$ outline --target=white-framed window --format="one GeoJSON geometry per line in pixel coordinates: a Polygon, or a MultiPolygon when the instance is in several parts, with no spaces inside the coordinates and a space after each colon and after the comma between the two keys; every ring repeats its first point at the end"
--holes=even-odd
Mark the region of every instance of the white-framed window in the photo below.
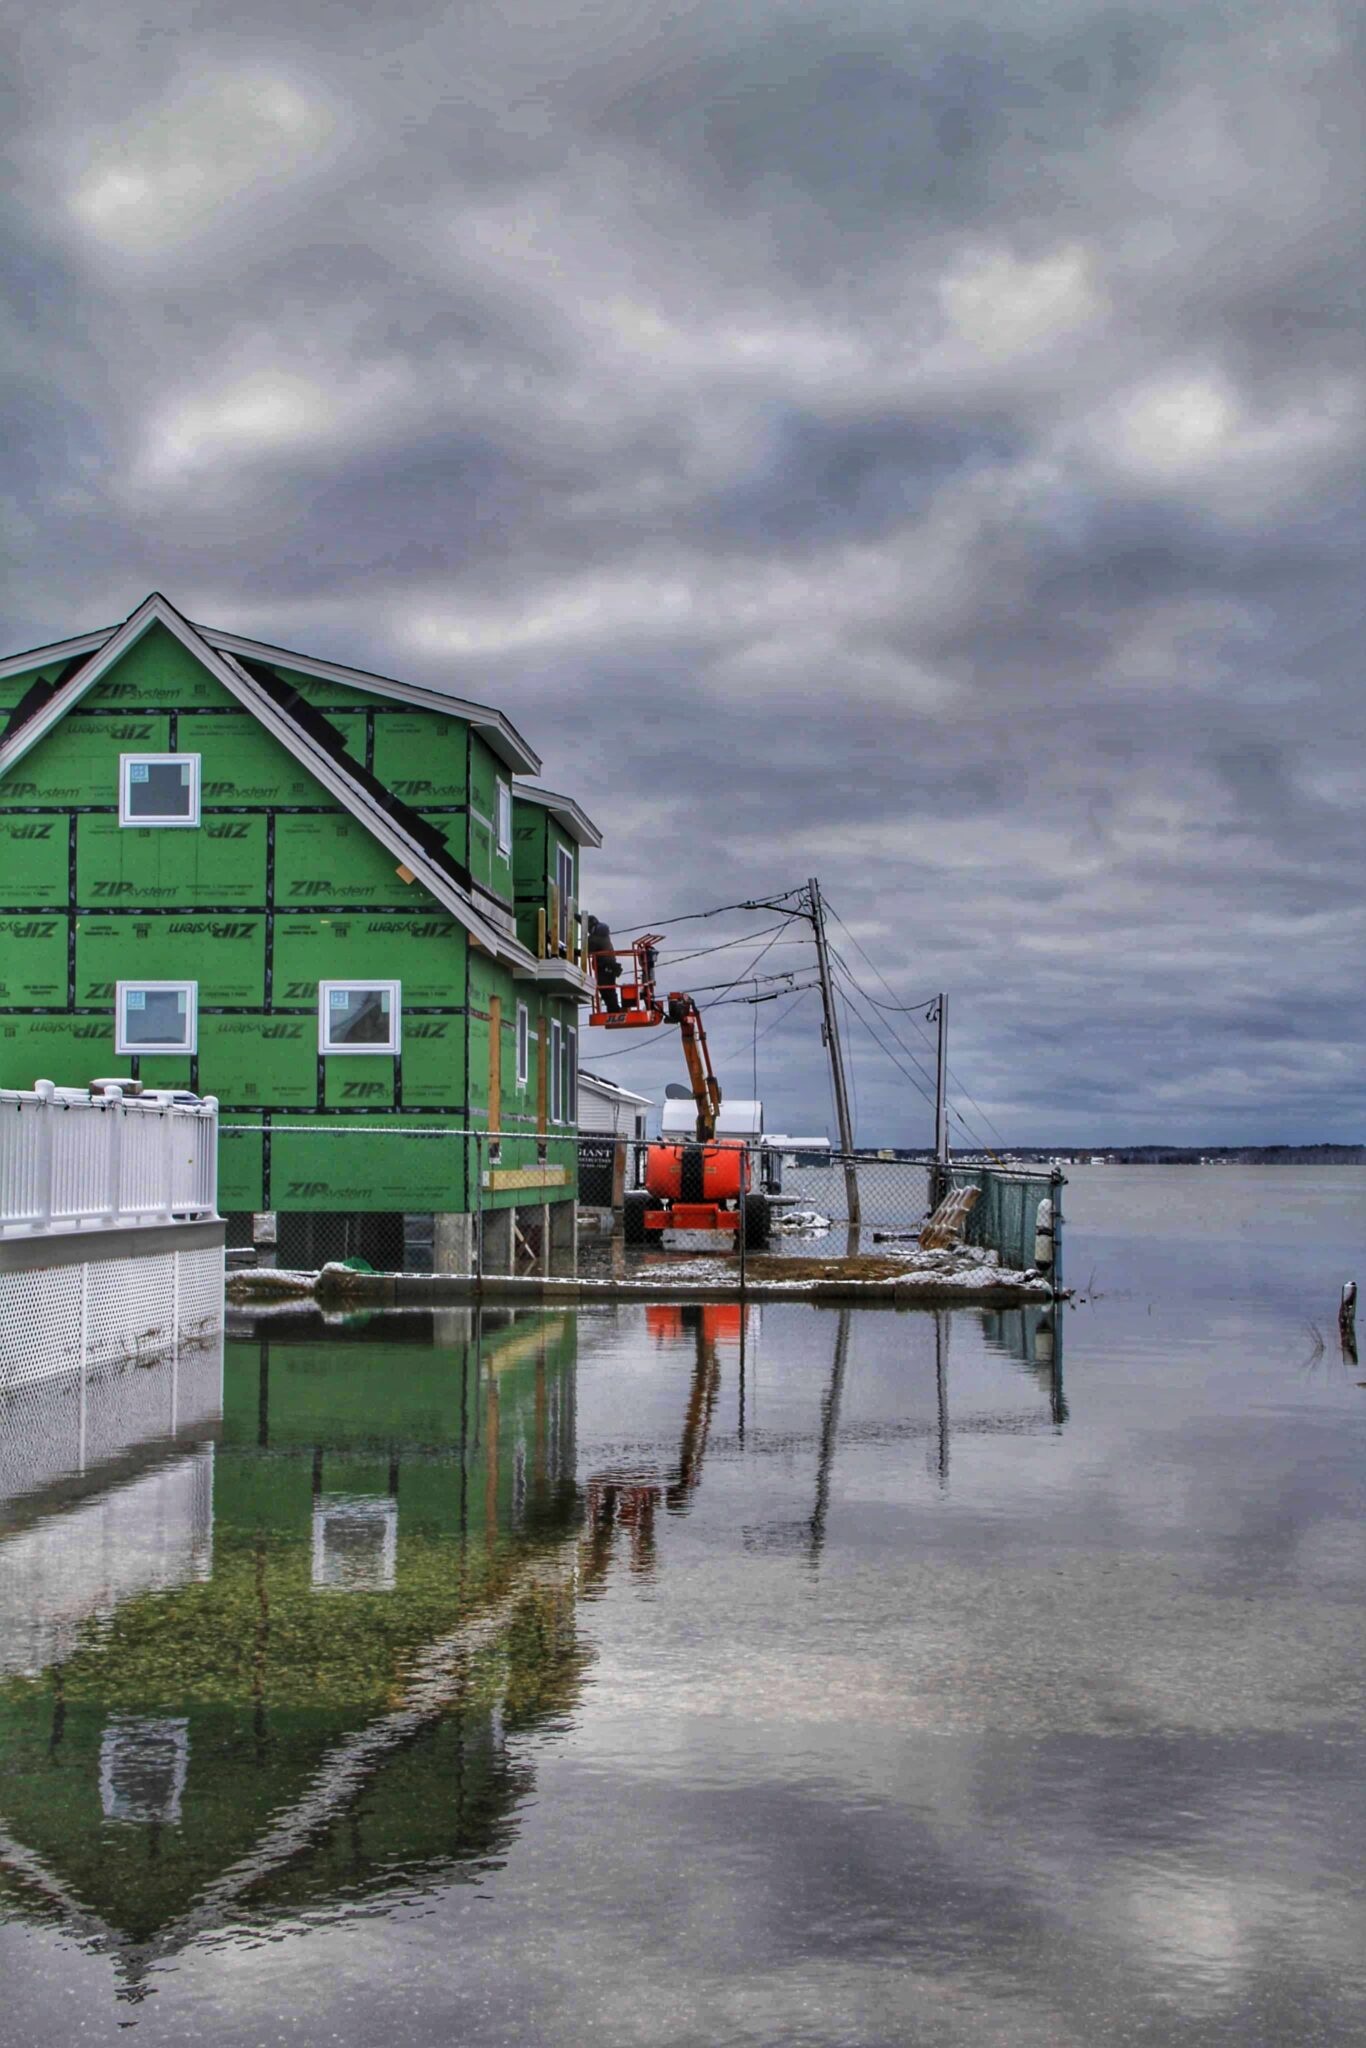
{"type": "Polygon", "coordinates": [[[121,826],[197,827],[200,823],[201,756],[197,753],[181,754],[120,754],[119,817],[121,826]]]}
{"type": "Polygon", "coordinates": [[[556,878],[559,926],[558,937],[561,946],[569,945],[571,926],[571,913],[574,891],[574,858],[572,850],[560,845],[556,851],[556,878]]]}
{"type": "Polygon", "coordinates": [[[510,785],[499,779],[496,789],[496,842],[499,853],[510,857],[512,849],[512,797],[510,785]]]}
{"type": "Polygon", "coordinates": [[[196,982],[120,981],[116,984],[116,1052],[121,1055],[148,1053],[193,1054],[197,1049],[197,986],[196,982]]]}
{"type": "Polygon", "coordinates": [[[319,1051],[324,1054],[375,1053],[398,1053],[401,1047],[401,985],[399,981],[361,980],[353,981],[322,981],[319,986],[319,1051]]]}
{"type": "Polygon", "coordinates": [[[522,1087],[527,1084],[530,1068],[530,1035],[528,1006],[518,1002],[516,1012],[516,1070],[517,1086],[522,1087]]]}
{"type": "Polygon", "coordinates": [[[563,1094],[564,1108],[564,1121],[571,1126],[577,1124],[577,1030],[573,1027],[565,1027],[565,1082],[563,1094]]]}
{"type": "Polygon", "coordinates": [[[549,1056],[549,1121],[557,1123],[561,1121],[561,1080],[562,1038],[561,1027],[557,1020],[550,1023],[549,1056]]]}

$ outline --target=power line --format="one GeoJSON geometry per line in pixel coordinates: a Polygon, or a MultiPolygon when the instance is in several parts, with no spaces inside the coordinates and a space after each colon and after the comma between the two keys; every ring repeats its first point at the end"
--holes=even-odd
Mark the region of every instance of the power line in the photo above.
{"type": "MultiPolygon", "coordinates": [[[[859,1116],[856,1069],[851,1057],[849,1068],[853,1099],[852,1106],[852,1135],[857,1146],[859,1116]]],[[[847,994],[842,988],[840,992],[844,1005],[846,1031],[849,1030],[850,1007],[847,994]]]]}
{"type": "MultiPolygon", "coordinates": [[[[770,938],[767,943],[751,961],[748,965],[751,971],[756,968],[776,942],[776,932],[774,937],[770,938]]],[[[743,972],[723,989],[723,997],[749,977],[743,972]]],[[[718,1003],[724,998],[717,998],[718,1003]]],[[[780,925],[779,930],[786,928],[780,925]]]]}
{"type": "MultiPolygon", "coordinates": [[[[882,1052],[912,1084],[931,1107],[935,1105],[935,1096],[928,1088],[921,1085],[877,1034],[863,1012],[855,1006],[854,1014],[882,1052]]],[[[994,1154],[992,1147],[980,1133],[973,1130],[961,1113],[950,1105],[946,1105],[948,1115],[973,1146],[994,1154]]],[[[847,1003],[857,985],[851,982],[841,991],[847,1003]]],[[[867,993],[858,988],[858,996],[862,997],[867,993]]]]}
{"type": "Polygon", "coordinates": [[[751,899],[689,913],[679,913],[666,916],[659,915],[640,923],[620,927],[626,934],[647,930],[654,922],[672,926],[680,922],[710,918],[728,911],[763,909],[776,909],[782,903],[799,894],[801,889],[795,887],[782,892],[776,892],[771,900],[751,899]]]}
{"type": "MultiPolygon", "coordinates": [[[[886,1024],[885,1028],[902,1051],[917,1069],[934,1096],[934,1085],[930,1076],[920,1064],[917,1055],[905,1042],[892,1024],[886,1024]]],[[[868,1000],[867,994],[837,950],[832,948],[832,953],[841,974],[847,982],[864,1000],[868,1000]]]]}
{"type": "Polygon", "coordinates": [[[798,1006],[805,994],[811,992],[818,984],[808,984],[795,993],[793,1001],[788,1004],[786,1008],[771,1020],[758,1035],[759,1043],[780,1026],[783,1022],[798,1006]]]}
{"type": "MultiPolygon", "coordinates": [[[[895,993],[880,969],[836,910],[827,903],[827,908],[890,995],[895,993]]],[[[962,1096],[968,1100],[1002,1149],[1007,1149],[1007,1143],[981,1105],[977,1103],[954,1070],[950,1067],[949,1072],[962,1096]]],[[[860,986],[860,992],[868,1003],[882,1011],[891,1010],[914,1016],[918,1023],[922,1005],[881,1004],[860,986]]],[[[910,1058],[915,1057],[890,1024],[888,1028],[910,1058]]],[[[852,982],[854,978],[846,963],[836,954],[841,966],[852,982]]],[[[987,1142],[979,1136],[974,1141],[983,1144],[987,1142]]],[[[923,1034],[928,1038],[928,1031],[923,1034]]]]}
{"type": "Polygon", "coordinates": [[[939,1000],[938,994],[919,1002],[905,1005],[885,1003],[871,996],[868,991],[864,990],[866,1000],[880,1011],[909,1015],[918,1021],[922,1018],[928,1018],[933,1012],[939,1000]]]}
{"type": "MultiPolygon", "coordinates": [[[[933,1108],[934,1098],[896,1056],[877,1034],[860,1008],[854,1005],[853,1014],[877,1047],[933,1108]]],[[[843,992],[848,1007],[849,999],[847,990],[843,992]]]]}
{"type": "MultiPolygon", "coordinates": [[[[801,972],[810,970],[806,966],[784,970],[776,970],[764,975],[756,976],[742,974],[730,982],[698,986],[689,991],[695,995],[718,989],[727,991],[743,983],[757,983],[789,979],[801,972]]],[[[709,1009],[716,1007],[715,1002],[705,1006],[709,1009]]]]}
{"type": "Polygon", "coordinates": [[[984,1110],[971,1094],[952,1067],[948,1066],[947,1071],[961,1095],[973,1106],[1003,1151],[1009,1149],[1007,1142],[984,1110]]]}
{"type": "Polygon", "coordinates": [[[750,932],[685,954],[664,957],[665,963],[671,969],[687,961],[707,956],[714,952],[752,943],[764,935],[784,929],[790,920],[784,919],[777,924],[762,928],[757,932],[750,932]]]}

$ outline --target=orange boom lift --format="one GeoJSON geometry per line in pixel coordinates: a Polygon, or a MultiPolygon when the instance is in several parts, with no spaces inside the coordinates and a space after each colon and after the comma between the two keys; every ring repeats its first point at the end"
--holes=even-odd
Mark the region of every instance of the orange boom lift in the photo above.
{"type": "Polygon", "coordinates": [[[674,991],[661,998],[656,989],[657,954],[663,935],[650,933],[635,940],[631,948],[633,978],[616,986],[620,1009],[608,1009],[605,990],[594,977],[589,1024],[611,1030],[651,1028],[664,1023],[678,1024],[696,1111],[695,1139],[686,1143],[654,1143],[648,1148],[644,1190],[627,1191],[623,1212],[627,1243],[658,1241],[665,1232],[709,1233],[717,1249],[737,1246],[743,1206],[748,1247],[767,1242],[770,1205],[761,1197],[748,1198],[751,1181],[751,1155],[742,1140],[716,1138],[716,1124],[722,1101],[722,1089],[713,1069],[700,1010],[690,994],[674,991]]]}

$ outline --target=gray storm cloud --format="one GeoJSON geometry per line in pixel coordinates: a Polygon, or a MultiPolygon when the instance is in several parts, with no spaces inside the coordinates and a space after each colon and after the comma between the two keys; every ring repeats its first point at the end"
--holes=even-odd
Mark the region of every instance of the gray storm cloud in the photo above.
{"type": "MultiPolygon", "coordinates": [[[[617,928],[822,876],[853,974],[885,1002],[857,939],[901,1000],[949,989],[966,1121],[1018,1141],[1362,1137],[1360,741],[1362,61],[1360,19],[1338,7],[840,6],[520,8],[234,11],[231,23],[113,4],[25,16],[14,31],[5,494],[11,648],[121,617],[154,585],[196,617],[500,702],[608,832],[592,895],[617,928]]],[[[715,1014],[723,1078],[745,1093],[755,1059],[775,1124],[824,1128],[829,1112],[812,996],[715,1014]]],[[[930,1123],[917,1076],[885,1056],[891,1027],[929,1064],[914,1019],[851,1018],[862,1138],[923,1142],[930,1123]]],[[[604,1069],[658,1091],[678,1056],[662,1043],[604,1069]]],[[[746,930],[736,917],[672,932],[678,954],[746,930]]],[[[744,947],[678,967],[700,984],[745,967],[744,947]]]]}

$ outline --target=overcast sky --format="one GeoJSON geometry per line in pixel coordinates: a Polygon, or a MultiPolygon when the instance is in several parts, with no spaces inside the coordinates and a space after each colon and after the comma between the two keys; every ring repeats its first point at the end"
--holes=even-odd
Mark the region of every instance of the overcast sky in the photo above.
{"type": "MultiPolygon", "coordinates": [[[[4,507],[8,649],[121,618],[154,586],[192,616],[501,705],[607,834],[586,895],[617,929],[658,918],[679,953],[772,923],[764,916],[669,926],[669,916],[821,877],[848,967],[886,1003],[859,943],[903,1001],[948,989],[966,1122],[1019,1142],[1365,1137],[1361,778],[1363,16],[1351,7],[832,0],[355,7],[140,8],[103,1],[11,12],[6,130],[13,139],[4,507]]],[[[830,1117],[815,998],[715,1012],[722,1081],[749,1093],[755,1028],[770,1127],[825,1130],[830,1117]]],[[[924,1142],[931,1118],[915,1088],[851,1019],[860,1140],[924,1142]]],[[[665,1035],[602,1070],[658,1093],[679,1062],[665,1035]]],[[[678,966],[698,986],[744,968],[760,941],[678,966]]],[[[784,945],[759,966],[802,968],[810,948],[784,945]]],[[[915,1019],[889,1022],[930,1062],[915,1019]]]]}

